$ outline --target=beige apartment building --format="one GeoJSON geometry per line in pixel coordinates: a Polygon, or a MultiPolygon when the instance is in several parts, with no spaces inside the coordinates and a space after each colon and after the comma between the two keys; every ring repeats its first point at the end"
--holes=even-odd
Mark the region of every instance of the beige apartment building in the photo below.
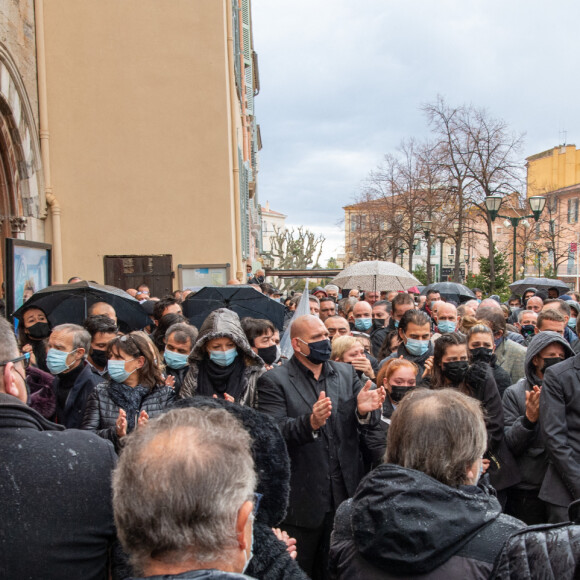
{"type": "Polygon", "coordinates": [[[251,0],[24,0],[0,3],[0,231],[4,274],[6,259],[3,241],[10,236],[52,245],[52,282],[65,282],[74,275],[127,288],[146,282],[157,296],[176,288],[226,282],[231,277],[243,279],[247,263],[257,263],[262,252],[261,219],[257,184],[260,131],[254,112],[254,99],[260,88],[256,54],[253,47],[251,0]]]}

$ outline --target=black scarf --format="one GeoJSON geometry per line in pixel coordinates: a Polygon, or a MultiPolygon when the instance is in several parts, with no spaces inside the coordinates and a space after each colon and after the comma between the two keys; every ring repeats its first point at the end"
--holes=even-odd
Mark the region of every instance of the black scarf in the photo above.
{"type": "Polygon", "coordinates": [[[135,387],[131,387],[111,381],[109,385],[108,392],[111,399],[115,404],[126,412],[127,420],[127,433],[130,433],[136,427],[138,416],[140,412],[142,403],[145,397],[150,393],[150,388],[139,385],[135,387]]]}
{"type": "Polygon", "coordinates": [[[245,366],[243,355],[239,353],[232,364],[226,367],[217,364],[209,359],[205,358],[199,363],[199,370],[197,390],[197,394],[211,397],[216,393],[219,398],[223,398],[223,394],[226,393],[234,398],[236,402],[240,402],[244,393],[243,377],[245,366]]]}

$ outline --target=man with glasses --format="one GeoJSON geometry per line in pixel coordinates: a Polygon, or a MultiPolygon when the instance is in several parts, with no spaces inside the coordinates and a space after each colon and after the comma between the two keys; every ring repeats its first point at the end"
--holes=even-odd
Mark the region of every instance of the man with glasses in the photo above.
{"type": "Polygon", "coordinates": [[[203,579],[220,580],[250,578],[243,575],[253,555],[253,523],[260,497],[255,493],[256,479],[250,436],[234,416],[224,409],[188,408],[172,410],[149,422],[146,429],[139,429],[129,435],[113,479],[113,499],[115,518],[121,541],[140,577],[203,579]]]}
{"type": "Polygon", "coordinates": [[[110,480],[116,457],[111,443],[91,433],[73,430],[51,423],[27,405],[28,393],[25,378],[25,369],[29,355],[19,355],[14,334],[8,322],[0,318],[0,456],[2,460],[0,479],[0,506],[2,532],[0,536],[0,566],[2,578],[41,578],[48,580],[71,577],[96,580],[110,576],[118,577],[116,561],[112,568],[108,558],[115,539],[110,480]]]}

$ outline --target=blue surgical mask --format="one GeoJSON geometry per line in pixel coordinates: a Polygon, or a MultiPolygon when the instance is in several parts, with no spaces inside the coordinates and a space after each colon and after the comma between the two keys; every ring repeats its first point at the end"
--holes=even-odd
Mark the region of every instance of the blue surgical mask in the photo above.
{"type": "Polygon", "coordinates": [[[394,327],[397,328],[399,327],[399,320],[394,320],[394,327]]]}
{"type": "Polygon", "coordinates": [[[68,352],[61,351],[51,348],[48,352],[46,360],[47,366],[51,374],[56,375],[60,374],[70,368],[66,361],[69,355],[77,351],[75,350],[68,352]]]}
{"type": "Polygon", "coordinates": [[[227,367],[233,363],[238,354],[236,347],[228,350],[224,351],[212,351],[209,353],[211,361],[223,367],[227,367]]]}
{"type": "Polygon", "coordinates": [[[577,324],[577,319],[571,317],[568,322],[568,326],[572,329],[575,329],[577,324]]]}
{"type": "Polygon", "coordinates": [[[164,359],[167,366],[174,370],[178,370],[183,368],[187,365],[188,359],[188,355],[174,352],[169,350],[165,349],[164,354],[164,359]]]}
{"type": "Polygon", "coordinates": [[[126,371],[125,366],[125,362],[130,362],[135,359],[126,360],[109,360],[107,364],[107,371],[109,375],[112,380],[118,383],[124,383],[129,377],[129,376],[138,369],[135,369],[130,372],[126,371]]]}
{"type": "Polygon", "coordinates": [[[408,338],[405,347],[409,353],[415,356],[422,356],[428,352],[430,340],[425,341],[408,338]]]}
{"type": "Polygon", "coordinates": [[[455,331],[456,323],[452,321],[444,320],[437,322],[437,327],[440,333],[451,333],[455,331]]]}
{"type": "Polygon", "coordinates": [[[366,331],[370,329],[372,325],[372,319],[370,318],[357,318],[359,319],[355,319],[355,326],[356,330],[362,331],[366,331]]]}

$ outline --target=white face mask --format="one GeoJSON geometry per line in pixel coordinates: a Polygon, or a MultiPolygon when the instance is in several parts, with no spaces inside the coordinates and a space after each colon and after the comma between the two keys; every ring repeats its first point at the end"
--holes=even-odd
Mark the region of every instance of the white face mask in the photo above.
{"type": "Polygon", "coordinates": [[[250,515],[251,521],[252,530],[251,533],[251,542],[249,554],[248,556],[244,550],[245,557],[246,555],[246,560],[242,570],[243,575],[246,571],[253,557],[253,550],[254,536],[253,532],[254,516],[253,514],[250,515]]]}

